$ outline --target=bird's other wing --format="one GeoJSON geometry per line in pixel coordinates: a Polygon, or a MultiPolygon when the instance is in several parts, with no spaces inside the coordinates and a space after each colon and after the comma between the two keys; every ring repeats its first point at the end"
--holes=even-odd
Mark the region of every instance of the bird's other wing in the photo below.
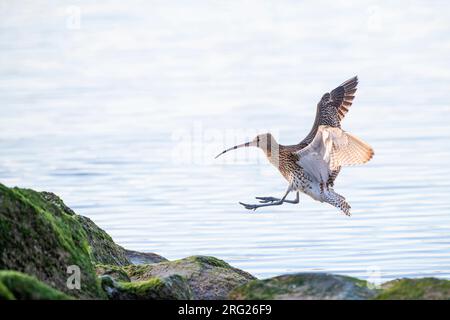
{"type": "Polygon", "coordinates": [[[334,127],[340,127],[341,120],[343,119],[351,106],[357,89],[358,81],[357,75],[356,76],[344,82],[329,93],[325,93],[322,97],[317,106],[316,117],[312,128],[306,138],[298,144],[298,149],[302,149],[311,143],[316,135],[317,130],[320,125],[326,125],[334,127]]]}
{"type": "Polygon", "coordinates": [[[317,133],[312,142],[305,148],[297,152],[299,158],[298,163],[309,175],[314,177],[320,182],[327,182],[331,174],[336,170],[342,166],[348,166],[366,163],[372,158],[374,153],[372,148],[365,142],[349,133],[335,127],[319,125],[317,133]]]}

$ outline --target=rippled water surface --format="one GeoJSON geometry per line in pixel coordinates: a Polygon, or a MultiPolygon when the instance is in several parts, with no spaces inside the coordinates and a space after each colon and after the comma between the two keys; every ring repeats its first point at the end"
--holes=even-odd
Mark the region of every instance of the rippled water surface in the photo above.
{"type": "Polygon", "coordinates": [[[171,259],[200,254],[216,256],[259,277],[302,271],[329,271],[378,281],[399,277],[437,276],[450,278],[450,87],[449,6],[447,2],[414,2],[406,7],[399,4],[383,7],[362,2],[348,3],[249,2],[215,1],[201,4],[195,1],[108,2],[103,4],[51,2],[12,2],[0,6],[0,181],[9,186],[15,185],[56,192],[77,212],[91,218],[120,244],[131,249],[156,252],[171,259]],[[357,73],[361,79],[357,96],[343,127],[372,144],[377,154],[367,166],[343,169],[334,188],[351,202],[353,216],[348,218],[333,208],[302,195],[298,206],[289,204],[250,213],[238,205],[237,201],[254,202],[254,196],[281,196],[287,184],[258,150],[238,150],[214,161],[213,157],[224,148],[250,140],[256,133],[271,131],[283,144],[295,144],[307,134],[312,123],[316,104],[322,94],[357,73]]]}

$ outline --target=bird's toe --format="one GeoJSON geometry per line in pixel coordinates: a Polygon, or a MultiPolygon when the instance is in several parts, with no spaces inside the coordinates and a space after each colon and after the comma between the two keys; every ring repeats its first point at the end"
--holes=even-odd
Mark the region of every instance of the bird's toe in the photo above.
{"type": "Polygon", "coordinates": [[[247,209],[252,209],[249,207],[250,205],[245,203],[239,202],[239,204],[240,204],[246,208],[247,209]]]}
{"type": "Polygon", "coordinates": [[[251,210],[255,210],[259,207],[258,206],[250,204],[246,204],[241,202],[238,203],[240,204],[246,208],[246,209],[251,210]]]}
{"type": "Polygon", "coordinates": [[[260,203],[266,203],[278,201],[279,199],[272,197],[256,197],[256,199],[258,199],[260,203]]]}

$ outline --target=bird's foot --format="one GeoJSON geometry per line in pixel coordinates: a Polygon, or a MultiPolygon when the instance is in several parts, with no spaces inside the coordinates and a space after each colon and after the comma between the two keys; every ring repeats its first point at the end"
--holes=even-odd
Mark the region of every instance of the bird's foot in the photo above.
{"type": "Polygon", "coordinates": [[[263,203],[267,203],[280,201],[280,199],[279,198],[271,197],[256,197],[256,199],[261,200],[258,202],[263,203]]]}
{"type": "Polygon", "coordinates": [[[246,209],[251,210],[256,210],[257,208],[264,207],[275,206],[280,205],[284,202],[281,200],[277,201],[271,202],[270,203],[258,204],[247,204],[240,202],[238,203],[240,204],[246,208],[246,209]]]}
{"type": "Polygon", "coordinates": [[[240,204],[245,207],[245,208],[249,210],[254,210],[254,211],[260,206],[252,204],[247,204],[240,202],[238,203],[240,204]]]}

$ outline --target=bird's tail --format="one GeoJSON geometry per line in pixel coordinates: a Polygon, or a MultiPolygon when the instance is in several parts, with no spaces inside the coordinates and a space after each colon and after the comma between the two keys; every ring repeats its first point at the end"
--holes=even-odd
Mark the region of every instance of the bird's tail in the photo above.
{"type": "Polygon", "coordinates": [[[348,216],[352,215],[351,214],[350,211],[351,207],[346,201],[344,197],[338,194],[332,189],[330,187],[324,194],[324,201],[330,204],[339,209],[348,216]]]}

